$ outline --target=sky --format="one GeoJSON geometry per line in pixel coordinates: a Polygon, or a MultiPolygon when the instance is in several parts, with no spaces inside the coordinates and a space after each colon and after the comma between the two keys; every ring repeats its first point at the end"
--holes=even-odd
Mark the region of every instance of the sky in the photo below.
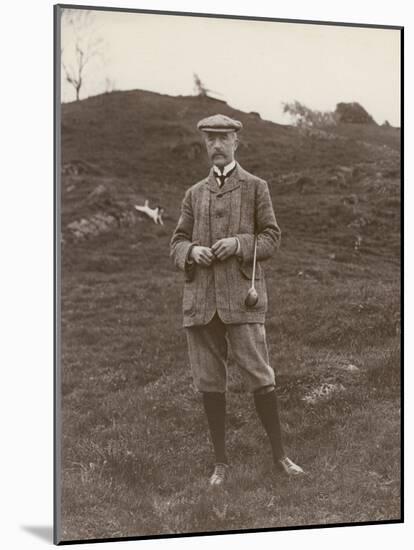
{"type": "MultiPolygon", "coordinates": [[[[171,95],[191,95],[195,94],[193,73],[197,73],[205,85],[216,93],[212,94],[236,109],[259,112],[263,119],[284,123],[289,122],[283,112],[283,102],[299,101],[312,109],[332,112],[338,102],[358,101],[381,125],[386,119],[394,126],[400,126],[400,34],[398,30],[260,21],[102,11],[93,11],[94,19],[87,36],[100,38],[99,56],[93,57],[85,69],[84,85],[80,95],[81,99],[105,91],[108,86],[118,90],[143,89],[171,95]]],[[[64,58],[68,67],[73,62],[74,36],[67,24],[62,24],[61,38],[64,58]]],[[[73,88],[62,78],[62,101],[73,101],[75,97],[73,88]]]]}

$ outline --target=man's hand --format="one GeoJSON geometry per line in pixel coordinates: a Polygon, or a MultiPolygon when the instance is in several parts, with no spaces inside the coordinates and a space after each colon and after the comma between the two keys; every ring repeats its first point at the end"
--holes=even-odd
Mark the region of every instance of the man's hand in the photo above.
{"type": "Polygon", "coordinates": [[[215,257],[222,261],[226,259],[235,254],[238,245],[236,237],[230,237],[228,238],[224,238],[219,240],[214,243],[211,249],[214,253],[215,257]]]}
{"type": "Polygon", "coordinates": [[[198,264],[208,266],[214,261],[214,255],[212,251],[209,247],[201,246],[193,246],[190,253],[190,258],[194,260],[198,264]]]}

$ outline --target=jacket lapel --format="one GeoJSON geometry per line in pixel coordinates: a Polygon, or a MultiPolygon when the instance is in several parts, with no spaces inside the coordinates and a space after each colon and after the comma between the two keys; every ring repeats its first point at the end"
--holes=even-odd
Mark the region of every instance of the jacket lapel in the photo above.
{"type": "Polygon", "coordinates": [[[207,186],[211,192],[224,194],[240,186],[240,181],[244,180],[243,174],[243,170],[236,160],[236,166],[234,170],[221,187],[218,186],[214,173],[213,167],[211,167],[209,174],[206,181],[207,186]]]}
{"type": "Polygon", "coordinates": [[[206,181],[206,184],[208,188],[211,192],[216,193],[219,191],[219,187],[215,178],[214,173],[213,167],[211,167],[210,170],[209,174],[206,181]]]}

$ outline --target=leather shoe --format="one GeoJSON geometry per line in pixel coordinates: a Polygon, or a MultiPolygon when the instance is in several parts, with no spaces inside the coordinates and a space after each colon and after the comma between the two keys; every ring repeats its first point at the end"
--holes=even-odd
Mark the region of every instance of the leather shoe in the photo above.
{"type": "Polygon", "coordinates": [[[277,461],[277,467],[282,470],[285,474],[291,477],[303,475],[305,473],[303,469],[298,465],[294,463],[291,459],[286,456],[282,458],[277,461]]]}
{"type": "Polygon", "coordinates": [[[213,474],[211,475],[210,480],[210,485],[213,486],[219,486],[223,484],[226,478],[229,466],[228,464],[222,463],[216,463],[213,474]]]}

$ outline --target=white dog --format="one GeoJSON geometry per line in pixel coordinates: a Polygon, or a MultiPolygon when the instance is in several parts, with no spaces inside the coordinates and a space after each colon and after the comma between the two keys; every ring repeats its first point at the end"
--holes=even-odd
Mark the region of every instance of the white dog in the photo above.
{"type": "Polygon", "coordinates": [[[153,209],[148,206],[148,200],[145,200],[145,202],[144,206],[135,205],[135,209],[146,214],[152,219],[153,219],[154,223],[157,224],[163,225],[162,215],[165,209],[160,206],[157,206],[157,207],[153,209]]]}

